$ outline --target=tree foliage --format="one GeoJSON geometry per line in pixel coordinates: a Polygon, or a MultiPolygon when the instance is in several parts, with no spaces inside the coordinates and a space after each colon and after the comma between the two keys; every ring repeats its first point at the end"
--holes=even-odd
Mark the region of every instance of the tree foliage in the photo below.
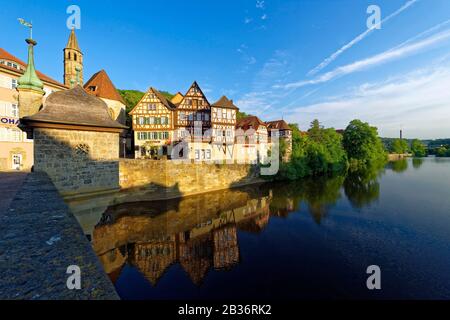
{"type": "Polygon", "coordinates": [[[437,157],[450,157],[450,148],[446,146],[442,146],[437,148],[436,147],[435,153],[437,157]]]}
{"type": "Polygon", "coordinates": [[[379,162],[385,161],[386,157],[386,153],[380,138],[378,136],[377,128],[370,125],[359,120],[352,120],[345,130],[343,136],[343,145],[352,166],[361,166],[368,165],[379,162]]]}
{"type": "Polygon", "coordinates": [[[119,94],[121,95],[124,100],[126,104],[126,110],[127,114],[135,107],[137,103],[141,100],[145,93],[137,90],[118,90],[119,94]]]}
{"type": "Polygon", "coordinates": [[[394,139],[392,142],[390,152],[392,153],[401,154],[405,154],[409,152],[409,147],[407,141],[403,139],[394,139]]]}
{"type": "Polygon", "coordinates": [[[412,141],[411,146],[411,152],[413,153],[414,157],[425,157],[427,154],[425,145],[420,141],[420,140],[416,139],[412,141]]]}
{"type": "Polygon", "coordinates": [[[249,116],[251,116],[251,115],[244,112],[238,111],[236,116],[237,120],[240,120],[249,116]]]}
{"type": "Polygon", "coordinates": [[[333,129],[324,129],[318,121],[313,121],[307,135],[301,133],[297,125],[289,125],[293,131],[292,136],[292,155],[290,163],[282,163],[278,178],[294,180],[307,176],[322,175],[340,171],[346,169],[347,163],[347,156],[342,146],[342,137],[333,129]]]}

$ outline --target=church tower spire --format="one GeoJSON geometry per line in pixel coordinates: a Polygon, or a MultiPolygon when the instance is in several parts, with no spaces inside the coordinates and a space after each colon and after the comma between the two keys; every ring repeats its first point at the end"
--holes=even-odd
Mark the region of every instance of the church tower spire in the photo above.
{"type": "Polygon", "coordinates": [[[77,84],[83,86],[83,54],[80,49],[78,43],[74,29],[72,29],[69,38],[68,42],[64,51],[64,84],[67,86],[72,87],[77,84]]]}

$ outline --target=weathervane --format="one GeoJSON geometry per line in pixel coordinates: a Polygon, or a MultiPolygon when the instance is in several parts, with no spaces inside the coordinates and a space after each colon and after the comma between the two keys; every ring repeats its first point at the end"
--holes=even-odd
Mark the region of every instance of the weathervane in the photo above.
{"type": "Polygon", "coordinates": [[[21,24],[25,26],[26,27],[30,28],[30,39],[32,39],[32,21],[31,23],[27,22],[23,19],[22,18],[18,18],[18,20],[20,23],[21,24]]]}

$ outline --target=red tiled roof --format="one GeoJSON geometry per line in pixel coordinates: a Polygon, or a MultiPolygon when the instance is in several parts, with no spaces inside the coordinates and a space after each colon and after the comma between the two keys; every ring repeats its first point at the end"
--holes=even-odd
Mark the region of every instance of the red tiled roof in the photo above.
{"type": "Polygon", "coordinates": [[[266,124],[257,117],[255,116],[250,116],[246,117],[237,121],[236,128],[241,128],[239,129],[247,130],[251,128],[255,130],[258,130],[259,127],[262,126],[266,127],[266,124]]]}
{"type": "Polygon", "coordinates": [[[266,122],[267,128],[270,130],[274,129],[281,130],[292,130],[287,123],[283,120],[278,120],[274,121],[270,121],[266,122]]]}
{"type": "Polygon", "coordinates": [[[219,100],[212,104],[212,107],[216,107],[227,108],[238,110],[238,107],[234,105],[233,100],[229,100],[226,96],[222,96],[219,100]]]}
{"type": "Polygon", "coordinates": [[[101,70],[93,75],[87,82],[84,86],[84,89],[90,94],[96,96],[100,98],[108,99],[118,101],[125,104],[123,99],[117,90],[109,77],[105,71],[106,70],[101,70]]]}
{"type": "MultiPolygon", "coordinates": [[[[8,60],[16,63],[22,66],[26,69],[27,65],[25,62],[18,58],[14,56],[2,48],[0,48],[0,59],[3,60],[8,60]]],[[[45,82],[44,83],[56,85],[61,87],[68,88],[68,87],[61,83],[47,76],[39,71],[36,71],[37,74],[41,81],[45,82]]],[[[10,67],[0,64],[0,68],[9,70],[20,74],[24,74],[25,70],[23,69],[18,69],[10,67]]]]}

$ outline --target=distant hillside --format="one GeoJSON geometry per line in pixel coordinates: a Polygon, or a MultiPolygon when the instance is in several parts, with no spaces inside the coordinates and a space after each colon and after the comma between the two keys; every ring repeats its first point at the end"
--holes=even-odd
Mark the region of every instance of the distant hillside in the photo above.
{"type": "MultiPolygon", "coordinates": [[[[446,139],[425,140],[420,140],[428,149],[432,149],[437,148],[443,146],[450,146],[450,137],[446,139]]],[[[389,150],[392,143],[396,138],[381,138],[382,141],[385,147],[385,148],[389,150]]],[[[406,140],[409,146],[410,146],[413,139],[403,139],[406,140]]]]}

